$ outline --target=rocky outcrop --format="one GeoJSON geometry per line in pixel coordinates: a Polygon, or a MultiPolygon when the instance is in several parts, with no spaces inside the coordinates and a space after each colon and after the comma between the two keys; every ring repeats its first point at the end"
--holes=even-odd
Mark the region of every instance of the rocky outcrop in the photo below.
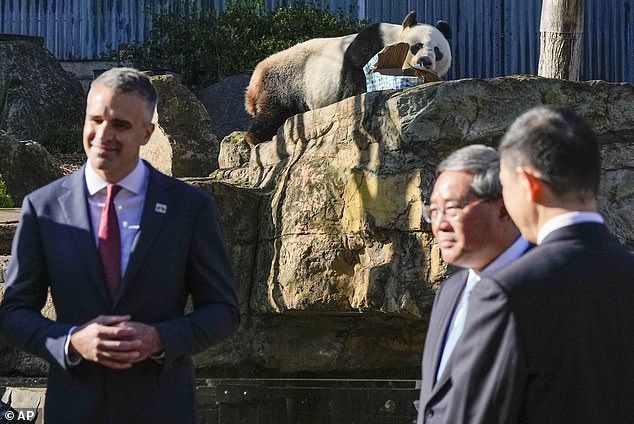
{"type": "Polygon", "coordinates": [[[0,129],[21,140],[39,140],[61,130],[81,128],[85,107],[84,94],[80,83],[74,75],[63,70],[58,61],[39,43],[33,41],[33,37],[4,36],[0,38],[0,100],[0,129]]]}
{"type": "Polygon", "coordinates": [[[251,118],[246,112],[244,104],[244,94],[249,83],[250,75],[234,75],[226,78],[198,92],[197,96],[203,104],[211,119],[212,123],[212,132],[221,140],[234,131],[243,131],[247,129],[251,118]]]}
{"type": "Polygon", "coordinates": [[[218,167],[218,161],[219,142],[212,132],[209,116],[200,101],[185,87],[176,81],[172,75],[163,75],[151,77],[152,82],[156,88],[159,100],[153,121],[157,124],[155,130],[147,144],[141,148],[141,156],[163,173],[177,177],[194,177],[207,176],[218,167]]]}
{"type": "Polygon", "coordinates": [[[551,103],[569,106],[585,117],[597,132],[602,145],[603,175],[599,204],[609,226],[624,244],[634,251],[634,87],[628,84],[582,83],[522,76],[481,80],[462,80],[427,84],[406,90],[369,93],[288,119],[279,138],[252,147],[249,165],[243,168],[249,175],[251,188],[224,178],[221,168],[210,178],[187,179],[191,183],[214,195],[221,209],[237,279],[243,320],[237,336],[195,357],[200,375],[254,376],[287,373],[364,377],[398,377],[417,378],[427,320],[436,287],[450,270],[441,260],[429,226],[422,221],[421,210],[432,189],[435,166],[453,150],[475,142],[495,146],[507,127],[520,113],[537,104],[551,103]]]}
{"type": "Polygon", "coordinates": [[[269,202],[264,205],[260,230],[259,263],[271,265],[257,267],[252,298],[253,310],[259,313],[273,313],[290,311],[337,312],[372,311],[413,318],[426,317],[433,294],[432,288],[446,272],[435,249],[429,226],[422,221],[421,208],[431,192],[435,165],[451,152],[468,144],[482,143],[494,146],[507,127],[520,113],[534,105],[549,103],[571,106],[588,119],[600,136],[604,156],[604,182],[601,195],[601,208],[610,226],[625,244],[634,247],[634,208],[632,159],[634,152],[634,89],[630,84],[582,83],[536,78],[519,77],[485,80],[464,80],[425,85],[405,91],[371,93],[289,119],[283,129],[283,137],[255,147],[254,182],[272,190],[269,202]]]}
{"type": "Polygon", "coordinates": [[[249,163],[251,155],[251,146],[246,140],[246,132],[235,131],[225,137],[220,144],[220,150],[218,160],[219,168],[223,169],[247,167],[249,163]]]}
{"type": "MultiPolygon", "coordinates": [[[[603,175],[599,205],[608,225],[622,243],[634,251],[634,167],[634,87],[628,84],[584,83],[529,77],[510,77],[487,80],[463,80],[429,84],[407,90],[370,93],[288,119],[281,137],[254,147],[250,164],[251,180],[261,196],[255,265],[249,296],[250,328],[244,333],[252,352],[251,360],[272,368],[289,371],[391,368],[417,370],[426,322],[435,288],[449,271],[439,256],[429,226],[422,221],[421,208],[432,190],[434,167],[449,153],[468,144],[481,143],[495,146],[509,124],[523,111],[538,104],[561,104],[575,109],[591,123],[602,143],[603,175]]],[[[213,355],[203,356],[213,364],[213,355]]]]}
{"type": "Polygon", "coordinates": [[[14,206],[19,207],[24,197],[32,191],[62,176],[61,170],[47,150],[38,143],[33,141],[20,141],[0,130],[0,173],[4,181],[9,195],[12,199],[14,206]]]}
{"type": "Polygon", "coordinates": [[[20,215],[20,208],[12,208],[10,209],[0,209],[0,283],[4,282],[5,262],[8,263],[9,256],[2,256],[5,255],[10,255],[11,251],[11,246],[14,234],[16,230],[20,215]]]}

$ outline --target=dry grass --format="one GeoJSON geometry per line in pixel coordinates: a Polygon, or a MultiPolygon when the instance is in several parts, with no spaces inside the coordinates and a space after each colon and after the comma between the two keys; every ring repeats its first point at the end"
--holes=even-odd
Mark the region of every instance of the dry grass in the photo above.
{"type": "Polygon", "coordinates": [[[76,171],[81,168],[86,161],[85,153],[81,152],[82,153],[59,153],[53,154],[54,159],[55,159],[64,175],[68,175],[76,171]]]}

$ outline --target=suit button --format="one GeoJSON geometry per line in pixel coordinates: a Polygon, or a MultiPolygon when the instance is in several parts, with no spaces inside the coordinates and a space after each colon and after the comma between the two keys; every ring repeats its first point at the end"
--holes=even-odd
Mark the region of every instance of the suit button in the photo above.
{"type": "Polygon", "coordinates": [[[426,414],[426,417],[430,419],[433,417],[434,413],[433,409],[429,409],[426,414]]]}

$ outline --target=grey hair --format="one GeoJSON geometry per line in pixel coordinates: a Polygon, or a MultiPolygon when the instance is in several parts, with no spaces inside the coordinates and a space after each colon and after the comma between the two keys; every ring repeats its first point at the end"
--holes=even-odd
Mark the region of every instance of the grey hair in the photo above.
{"type": "Polygon", "coordinates": [[[157,94],[155,88],[147,76],[143,73],[136,69],[127,67],[116,67],[108,70],[101,74],[92,82],[91,87],[100,84],[105,86],[119,93],[137,92],[145,101],[146,105],[146,119],[150,123],[157,103],[157,94]]]}
{"type": "Polygon", "coordinates": [[[502,198],[502,187],[499,179],[500,161],[498,152],[494,149],[484,145],[478,144],[467,146],[456,151],[451,154],[439,164],[436,170],[436,176],[446,171],[459,171],[466,172],[473,175],[473,180],[471,184],[471,190],[478,196],[487,200],[497,200],[502,198]]]}

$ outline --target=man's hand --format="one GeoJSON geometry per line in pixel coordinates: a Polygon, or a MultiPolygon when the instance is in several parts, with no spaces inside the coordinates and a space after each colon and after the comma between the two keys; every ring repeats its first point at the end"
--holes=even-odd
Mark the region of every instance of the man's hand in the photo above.
{"type": "Polygon", "coordinates": [[[95,362],[114,369],[129,369],[140,356],[138,349],[143,342],[135,337],[134,329],[122,326],[132,318],[128,315],[124,316],[114,316],[102,315],[83,325],[71,334],[69,349],[70,353],[77,353],[87,360],[95,362]]]}
{"type": "Polygon", "coordinates": [[[71,334],[69,349],[71,354],[79,354],[83,358],[114,369],[129,369],[133,364],[147,359],[150,355],[158,353],[163,350],[163,344],[156,329],[152,326],[138,322],[130,321],[131,316],[116,316],[102,315],[83,325],[71,334]]]}
{"type": "Polygon", "coordinates": [[[160,353],[163,349],[163,343],[157,330],[153,326],[133,321],[125,321],[117,324],[117,328],[132,332],[134,340],[138,341],[141,343],[135,347],[136,352],[140,355],[131,362],[139,362],[147,359],[150,355],[160,353]]]}

